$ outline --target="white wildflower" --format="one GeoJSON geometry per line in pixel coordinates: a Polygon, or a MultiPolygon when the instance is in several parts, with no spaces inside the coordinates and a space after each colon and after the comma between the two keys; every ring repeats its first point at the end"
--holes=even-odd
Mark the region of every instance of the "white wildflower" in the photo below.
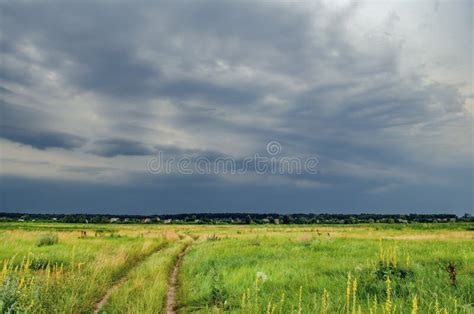
{"type": "Polygon", "coordinates": [[[268,278],[268,277],[264,272],[260,272],[260,271],[256,273],[257,279],[258,280],[263,281],[261,282],[265,282],[268,278]]]}

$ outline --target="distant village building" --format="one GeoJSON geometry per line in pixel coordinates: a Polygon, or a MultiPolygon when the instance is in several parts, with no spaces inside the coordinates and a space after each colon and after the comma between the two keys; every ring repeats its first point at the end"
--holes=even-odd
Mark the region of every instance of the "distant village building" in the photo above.
{"type": "Polygon", "coordinates": [[[112,223],[115,223],[120,221],[120,218],[119,218],[113,217],[115,218],[110,218],[110,222],[112,223]]]}
{"type": "Polygon", "coordinates": [[[270,220],[266,218],[265,218],[261,220],[263,221],[262,222],[266,224],[270,222],[270,220]]]}
{"type": "Polygon", "coordinates": [[[150,223],[151,221],[151,219],[149,218],[147,218],[143,220],[143,223],[150,223]]]}
{"type": "Polygon", "coordinates": [[[172,221],[172,219],[165,219],[164,222],[166,224],[170,224],[172,221]]]}
{"type": "Polygon", "coordinates": [[[274,220],[274,224],[280,224],[280,220],[276,218],[274,220]]]}

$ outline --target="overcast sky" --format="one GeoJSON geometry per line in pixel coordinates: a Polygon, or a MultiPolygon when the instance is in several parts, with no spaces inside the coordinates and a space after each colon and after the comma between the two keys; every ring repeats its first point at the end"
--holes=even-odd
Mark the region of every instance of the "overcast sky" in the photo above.
{"type": "Polygon", "coordinates": [[[371,212],[376,213],[441,212],[462,214],[473,210],[473,123],[474,103],[473,80],[473,1],[308,1],[304,2],[252,1],[0,1],[0,211],[127,213],[139,214],[213,211],[306,212],[371,212]],[[253,169],[244,174],[211,174],[149,173],[146,165],[162,151],[169,157],[243,158],[265,153],[269,141],[281,143],[279,157],[318,158],[318,173],[284,174],[257,174],[253,169]]]}

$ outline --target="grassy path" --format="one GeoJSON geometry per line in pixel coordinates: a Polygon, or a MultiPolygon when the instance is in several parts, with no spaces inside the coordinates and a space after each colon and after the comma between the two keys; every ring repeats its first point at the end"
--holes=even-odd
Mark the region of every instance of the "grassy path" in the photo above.
{"type": "Polygon", "coordinates": [[[178,282],[178,276],[181,265],[182,260],[184,256],[189,245],[186,245],[183,249],[179,254],[168,282],[168,288],[166,297],[166,301],[165,312],[168,314],[174,314],[176,313],[175,309],[176,303],[177,288],[178,282]]]}
{"type": "Polygon", "coordinates": [[[186,249],[193,240],[186,236],[178,240],[171,241],[167,247],[146,259],[146,260],[130,270],[125,279],[109,292],[108,299],[100,310],[100,313],[144,313],[148,314],[163,313],[175,313],[174,308],[176,303],[177,287],[178,282],[177,277],[180,267],[181,261],[185,253],[186,249]]]}
{"type": "Polygon", "coordinates": [[[136,268],[138,267],[149,259],[154,255],[158,253],[167,247],[169,243],[165,242],[159,246],[153,251],[151,253],[144,256],[139,260],[138,260],[125,271],[106,292],[100,300],[94,306],[94,314],[98,314],[101,310],[108,302],[113,293],[123,285],[127,280],[128,275],[136,268]]]}

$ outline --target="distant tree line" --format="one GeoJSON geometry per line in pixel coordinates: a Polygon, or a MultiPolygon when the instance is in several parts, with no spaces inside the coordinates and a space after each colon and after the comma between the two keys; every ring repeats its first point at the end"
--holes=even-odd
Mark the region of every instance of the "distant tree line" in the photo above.
{"type": "Polygon", "coordinates": [[[198,213],[190,214],[138,215],[83,214],[38,214],[16,213],[0,213],[0,222],[31,221],[75,223],[120,223],[124,224],[131,223],[168,224],[345,224],[378,223],[402,224],[411,223],[438,223],[457,222],[461,221],[468,222],[474,222],[473,218],[470,214],[466,214],[461,217],[453,214],[394,214],[390,215],[382,214],[316,214],[312,213],[308,214],[282,214],[272,213],[268,214],[254,213],[198,213]]]}

